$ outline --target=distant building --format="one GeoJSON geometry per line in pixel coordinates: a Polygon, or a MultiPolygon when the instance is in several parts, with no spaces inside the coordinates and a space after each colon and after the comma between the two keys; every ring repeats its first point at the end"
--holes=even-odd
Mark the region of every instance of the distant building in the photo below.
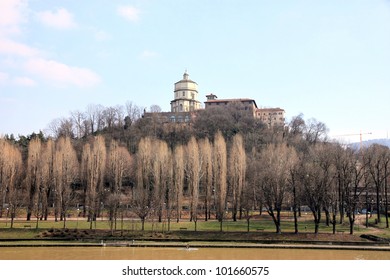
{"type": "Polygon", "coordinates": [[[152,118],[156,120],[161,123],[189,123],[191,119],[195,116],[195,111],[202,109],[201,103],[198,99],[198,87],[197,83],[189,79],[189,75],[186,70],[183,75],[183,79],[179,81],[174,84],[174,98],[171,102],[171,112],[160,112],[158,113],[144,112],[143,118],[152,118]]]}
{"type": "MultiPolygon", "coordinates": [[[[189,78],[189,74],[185,71],[182,79],[174,84],[174,99],[170,102],[171,106],[171,112],[160,112],[158,113],[144,112],[143,118],[151,118],[155,119],[161,123],[188,123],[196,116],[196,112],[203,109],[200,101],[199,100],[198,84],[189,78]]],[[[242,110],[248,111],[253,117],[261,120],[270,127],[279,126],[284,126],[285,122],[285,111],[280,108],[258,108],[255,100],[248,98],[224,99],[218,99],[216,95],[211,93],[212,94],[206,95],[207,100],[204,102],[206,110],[213,108],[230,106],[242,110]]]]}
{"type": "Polygon", "coordinates": [[[171,112],[191,112],[196,110],[201,109],[201,103],[198,99],[198,87],[197,83],[189,79],[189,74],[188,76],[187,70],[183,75],[183,79],[179,81],[174,84],[174,100],[171,101],[171,112]]]}
{"type": "Polygon", "coordinates": [[[234,106],[239,109],[243,110],[248,111],[255,117],[255,114],[257,109],[257,105],[255,101],[255,100],[247,98],[233,99],[217,99],[217,96],[213,94],[206,95],[207,101],[203,102],[205,103],[205,108],[206,110],[212,108],[221,107],[234,106]]]}
{"type": "Polygon", "coordinates": [[[281,127],[285,125],[285,110],[280,108],[261,108],[256,110],[256,118],[261,120],[264,123],[268,125],[268,127],[274,127],[276,126],[281,127]]]}

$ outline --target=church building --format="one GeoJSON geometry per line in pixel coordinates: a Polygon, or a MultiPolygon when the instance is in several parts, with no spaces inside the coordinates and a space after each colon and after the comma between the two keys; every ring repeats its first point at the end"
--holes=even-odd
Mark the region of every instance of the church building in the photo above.
{"type": "Polygon", "coordinates": [[[189,76],[186,70],[183,75],[183,79],[179,81],[174,84],[174,100],[171,101],[171,112],[188,112],[197,110],[201,108],[201,103],[198,99],[198,87],[197,83],[189,79],[189,76]]]}
{"type": "MultiPolygon", "coordinates": [[[[189,78],[189,74],[185,71],[182,79],[174,84],[174,99],[170,102],[171,108],[171,112],[167,112],[151,113],[145,112],[143,116],[145,118],[153,118],[162,123],[189,123],[192,118],[196,116],[196,112],[203,109],[202,104],[199,100],[198,84],[189,78]]],[[[206,95],[207,100],[204,102],[205,106],[204,110],[219,107],[234,106],[240,109],[249,111],[253,117],[261,120],[270,127],[279,126],[284,126],[285,122],[285,111],[280,108],[258,108],[255,100],[247,98],[225,99],[218,99],[216,95],[212,94],[206,95]]]]}

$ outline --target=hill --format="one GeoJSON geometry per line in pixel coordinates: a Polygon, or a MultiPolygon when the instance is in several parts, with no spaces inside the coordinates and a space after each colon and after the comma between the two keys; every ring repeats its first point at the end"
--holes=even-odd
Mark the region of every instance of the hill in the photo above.
{"type": "MultiPolygon", "coordinates": [[[[385,138],[381,139],[375,139],[367,140],[362,142],[362,147],[368,147],[374,144],[376,144],[386,146],[390,148],[390,139],[386,139],[385,138]]],[[[361,142],[358,142],[350,144],[351,147],[355,149],[359,149],[361,144],[359,143],[361,142]]]]}

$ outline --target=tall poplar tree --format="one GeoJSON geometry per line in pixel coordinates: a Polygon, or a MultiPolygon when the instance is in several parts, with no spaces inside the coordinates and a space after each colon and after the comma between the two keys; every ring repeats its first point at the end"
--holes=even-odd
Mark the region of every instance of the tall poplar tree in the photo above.
{"type": "Polygon", "coordinates": [[[87,143],[84,145],[82,159],[82,168],[84,180],[86,184],[86,204],[88,207],[88,220],[90,223],[90,227],[92,230],[92,222],[96,220],[104,206],[103,203],[104,189],[103,187],[106,168],[106,148],[104,138],[101,136],[96,136],[92,144],[87,143]]]}
{"type": "Polygon", "coordinates": [[[179,222],[181,217],[181,214],[183,199],[184,175],[185,176],[184,172],[185,168],[184,163],[185,165],[184,154],[184,147],[181,145],[177,145],[174,150],[173,159],[173,176],[174,192],[175,198],[176,218],[177,222],[179,222]]]}
{"type": "Polygon", "coordinates": [[[7,220],[10,215],[11,221],[10,227],[13,228],[14,220],[16,216],[16,211],[18,207],[22,202],[21,200],[22,196],[22,189],[20,189],[21,180],[23,172],[22,165],[22,158],[21,153],[19,149],[13,145],[2,139],[0,139],[0,180],[1,194],[2,202],[7,202],[7,220]]]}
{"type": "Polygon", "coordinates": [[[199,200],[199,183],[201,175],[201,170],[202,162],[200,158],[199,147],[197,141],[195,137],[191,137],[191,138],[187,145],[186,150],[186,173],[187,181],[189,185],[190,205],[190,218],[195,224],[195,232],[197,229],[198,206],[199,200]]]}
{"type": "Polygon", "coordinates": [[[230,150],[229,161],[229,178],[230,184],[232,191],[232,202],[233,206],[232,215],[234,221],[238,220],[237,219],[237,214],[241,207],[242,191],[244,187],[245,183],[246,171],[246,155],[242,136],[240,134],[236,134],[233,138],[232,145],[230,150]]]}
{"type": "Polygon", "coordinates": [[[146,218],[151,210],[154,202],[153,187],[152,155],[153,151],[152,140],[148,137],[141,139],[138,146],[138,151],[136,157],[137,161],[136,184],[135,188],[133,190],[132,203],[132,207],[134,211],[139,217],[141,219],[142,227],[141,229],[144,230],[144,226],[146,218]]]}
{"type": "Polygon", "coordinates": [[[199,147],[202,160],[203,161],[202,166],[202,177],[200,183],[200,189],[203,194],[204,198],[205,221],[209,220],[211,213],[211,209],[213,190],[213,162],[212,149],[212,145],[207,138],[199,140],[199,147]]]}
{"type": "Polygon", "coordinates": [[[219,130],[214,137],[213,154],[214,162],[213,160],[213,165],[214,181],[216,197],[216,212],[217,218],[220,223],[220,232],[223,228],[223,222],[225,211],[226,206],[227,186],[227,151],[225,139],[219,130]]]}
{"type": "Polygon", "coordinates": [[[41,212],[42,200],[42,189],[41,180],[42,176],[41,163],[41,140],[38,138],[33,138],[29,143],[28,147],[27,170],[27,174],[26,183],[28,196],[27,215],[27,221],[31,220],[31,216],[35,213],[37,220],[37,228],[38,226],[38,219],[41,212]]]}
{"type": "Polygon", "coordinates": [[[63,227],[66,227],[67,212],[69,208],[72,201],[73,195],[72,185],[77,180],[78,174],[79,166],[76,153],[69,137],[62,137],[57,140],[56,146],[54,166],[54,175],[56,187],[56,207],[58,207],[58,213],[60,213],[60,220],[63,221],[63,227]]]}
{"type": "Polygon", "coordinates": [[[130,174],[131,166],[131,155],[125,147],[120,146],[116,140],[111,140],[107,160],[107,176],[110,187],[110,196],[108,201],[109,207],[110,224],[111,230],[116,229],[116,226],[118,211],[121,207],[120,203],[124,178],[130,174]]]}

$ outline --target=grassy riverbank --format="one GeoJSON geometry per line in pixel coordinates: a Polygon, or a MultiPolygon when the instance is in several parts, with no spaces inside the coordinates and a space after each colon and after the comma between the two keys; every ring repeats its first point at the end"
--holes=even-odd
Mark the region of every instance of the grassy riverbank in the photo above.
{"type": "Polygon", "coordinates": [[[361,219],[356,225],[354,235],[349,235],[349,224],[338,224],[336,228],[336,234],[332,234],[332,227],[321,224],[319,234],[314,234],[314,225],[308,216],[302,217],[299,223],[299,233],[294,235],[294,225],[291,219],[285,218],[282,223],[282,234],[276,234],[274,224],[267,216],[265,215],[251,220],[248,233],[247,224],[245,220],[235,222],[231,221],[224,221],[221,233],[219,222],[214,220],[197,222],[196,231],[194,222],[182,221],[178,223],[172,222],[168,225],[168,221],[159,222],[151,220],[145,223],[145,230],[141,231],[141,221],[129,219],[116,221],[116,229],[111,230],[109,220],[99,219],[91,224],[83,218],[66,220],[65,227],[63,221],[56,222],[52,220],[44,221],[27,221],[19,219],[14,222],[13,228],[10,228],[10,221],[2,219],[0,223],[0,241],[3,243],[7,241],[16,242],[51,241],[72,242],[76,241],[89,243],[104,240],[118,241],[129,240],[186,242],[193,241],[215,242],[280,243],[316,243],[320,242],[357,243],[382,243],[390,238],[390,230],[385,227],[385,223],[375,224],[375,220],[370,219],[368,228],[363,224],[361,219]],[[375,241],[362,238],[363,234],[382,238],[375,241]]]}

